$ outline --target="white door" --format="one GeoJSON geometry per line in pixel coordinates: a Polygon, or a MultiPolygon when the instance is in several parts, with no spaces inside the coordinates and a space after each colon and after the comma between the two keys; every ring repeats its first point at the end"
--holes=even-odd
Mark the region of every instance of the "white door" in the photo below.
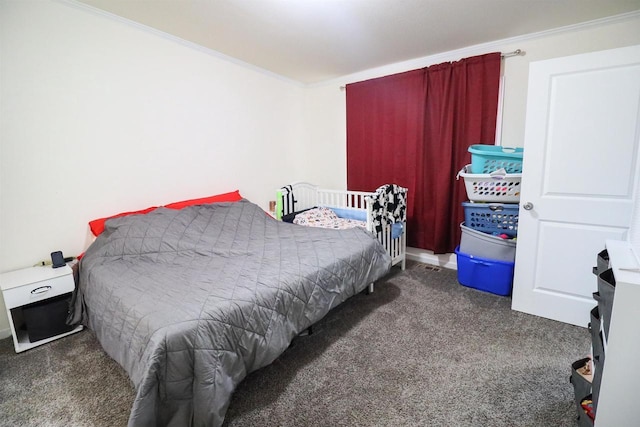
{"type": "Polygon", "coordinates": [[[589,321],[589,312],[595,304],[591,293],[597,290],[597,281],[591,270],[607,239],[625,239],[631,220],[634,196],[637,187],[638,153],[640,134],[640,46],[629,47],[535,62],[530,65],[521,194],[512,309],[585,327],[589,321]]]}

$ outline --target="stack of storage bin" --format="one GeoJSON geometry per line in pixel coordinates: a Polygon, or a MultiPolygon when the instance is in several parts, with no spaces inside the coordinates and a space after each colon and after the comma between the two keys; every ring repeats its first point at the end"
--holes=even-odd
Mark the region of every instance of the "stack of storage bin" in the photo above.
{"type": "Polygon", "coordinates": [[[462,204],[465,212],[465,221],[460,225],[462,233],[460,245],[456,250],[458,274],[458,280],[462,285],[505,296],[510,295],[512,290],[520,195],[523,152],[523,148],[504,148],[499,146],[473,145],[468,148],[472,156],[472,163],[464,167],[458,174],[458,179],[463,178],[469,201],[462,204]]]}

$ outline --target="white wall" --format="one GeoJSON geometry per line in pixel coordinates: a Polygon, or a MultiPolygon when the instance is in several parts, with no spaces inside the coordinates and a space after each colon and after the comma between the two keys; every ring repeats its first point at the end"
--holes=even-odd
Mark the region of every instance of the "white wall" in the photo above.
{"type": "Polygon", "coordinates": [[[129,24],[66,3],[42,1],[2,2],[2,60],[1,67],[2,85],[1,150],[0,271],[27,266],[47,257],[52,250],[61,249],[66,255],[76,255],[85,248],[88,220],[108,214],[239,189],[244,196],[265,207],[279,185],[290,180],[289,173],[277,173],[281,169],[298,165],[296,151],[301,139],[301,86],[221,59],[211,54],[129,24]]]}
{"type": "Polygon", "coordinates": [[[344,90],[340,90],[339,84],[328,84],[312,89],[305,89],[303,96],[303,121],[305,125],[304,145],[302,149],[302,157],[306,159],[309,164],[312,162],[323,165],[330,165],[329,167],[306,169],[298,180],[311,182],[325,188],[346,189],[346,117],[345,94],[344,90]]]}
{"type": "MultiPolygon", "coordinates": [[[[1,1],[0,15],[0,272],[26,267],[49,258],[51,251],[62,250],[66,256],[77,255],[90,243],[87,221],[106,215],[239,189],[245,197],[266,208],[278,187],[301,176],[297,169],[321,167],[299,161],[302,138],[302,85],[232,62],[211,52],[72,3],[53,1],[1,1]]],[[[8,334],[8,321],[0,298],[0,335],[8,334]]]]}
{"type": "MultiPolygon", "coordinates": [[[[340,90],[341,85],[419,68],[447,61],[455,61],[465,57],[496,51],[511,52],[521,48],[526,55],[507,58],[503,61],[504,84],[504,105],[502,125],[502,144],[506,146],[523,146],[529,63],[535,61],[613,48],[640,44],[640,13],[633,13],[576,26],[471,47],[459,50],[390,65],[347,76],[310,87],[305,92],[305,106],[310,113],[308,119],[307,139],[311,145],[308,152],[317,158],[330,157],[335,159],[336,169],[332,177],[323,178],[338,188],[346,188],[346,147],[345,92],[340,90]]],[[[408,248],[409,258],[447,266],[455,266],[455,256],[447,255],[435,256],[429,251],[408,248]]]]}

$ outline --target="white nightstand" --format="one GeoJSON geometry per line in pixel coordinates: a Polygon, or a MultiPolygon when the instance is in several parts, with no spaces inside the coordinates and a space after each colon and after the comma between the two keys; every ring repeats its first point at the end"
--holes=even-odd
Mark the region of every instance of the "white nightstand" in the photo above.
{"type": "Polygon", "coordinates": [[[66,318],[66,308],[70,297],[75,288],[75,284],[71,268],[67,266],[54,269],[50,266],[38,266],[4,273],[0,275],[0,286],[6,307],[16,352],[21,352],[82,330],[82,324],[72,329],[65,328],[63,323],[66,318]]]}

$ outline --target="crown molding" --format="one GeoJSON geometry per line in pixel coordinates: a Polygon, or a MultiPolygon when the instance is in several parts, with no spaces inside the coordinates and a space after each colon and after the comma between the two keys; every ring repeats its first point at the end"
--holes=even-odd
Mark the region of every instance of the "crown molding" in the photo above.
{"type": "Polygon", "coordinates": [[[518,43],[540,39],[554,35],[570,33],[624,22],[640,18],[640,10],[631,12],[612,16],[542,31],[484,43],[449,51],[386,65],[323,81],[306,85],[307,88],[323,87],[329,85],[343,86],[347,84],[424,67],[442,62],[455,61],[465,57],[479,55],[499,50],[506,45],[513,45],[518,43]]]}
{"type": "Polygon", "coordinates": [[[542,31],[475,45],[449,51],[390,64],[314,83],[307,84],[297,81],[214,50],[131,20],[75,0],[52,0],[52,1],[135,28],[216,58],[298,87],[305,88],[314,88],[329,85],[344,85],[350,83],[422,67],[442,62],[454,61],[464,57],[477,55],[498,50],[505,45],[512,45],[521,42],[539,39],[555,35],[579,31],[623,22],[640,17],[640,10],[542,31]]]}
{"type": "Polygon", "coordinates": [[[65,5],[99,17],[105,18],[154,35],[169,41],[216,58],[281,81],[299,87],[304,88],[306,85],[299,81],[291,79],[263,68],[256,66],[220,52],[170,34],[154,28],[131,20],[84,3],[74,0],[51,0],[57,3],[65,5]]]}

